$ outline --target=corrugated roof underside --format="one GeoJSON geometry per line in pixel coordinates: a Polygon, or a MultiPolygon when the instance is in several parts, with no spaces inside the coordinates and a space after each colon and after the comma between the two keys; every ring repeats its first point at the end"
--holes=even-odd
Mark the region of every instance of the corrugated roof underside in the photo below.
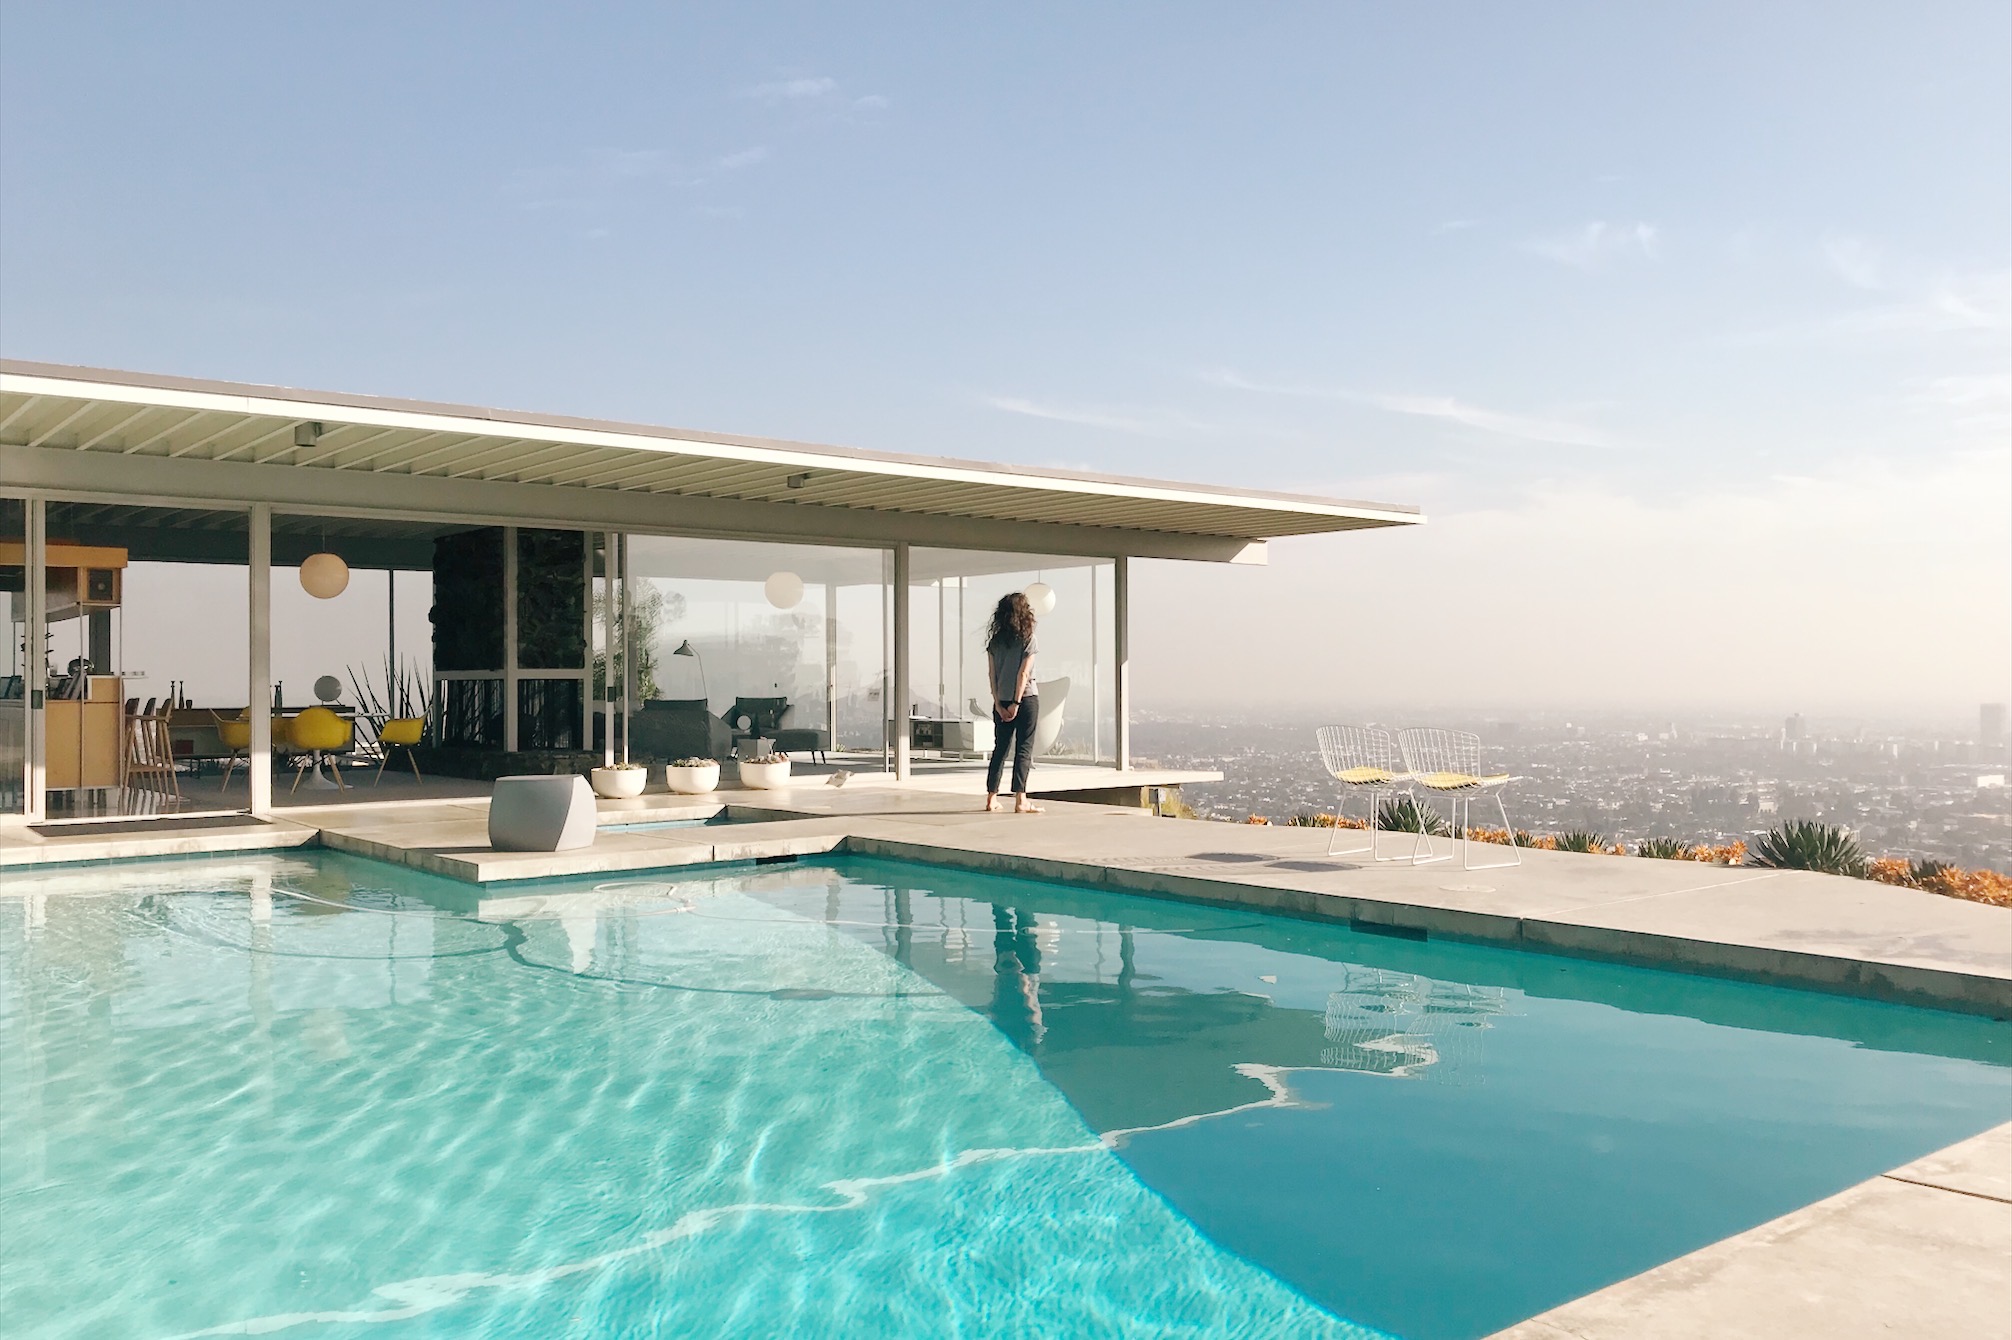
{"type": "Polygon", "coordinates": [[[828,507],[1255,539],[1399,524],[1409,518],[1203,501],[909,475],[847,468],[842,457],[808,472],[769,462],[730,459],[651,446],[608,446],[488,433],[330,422],[310,446],[294,442],[299,418],[11,392],[0,396],[0,443],[88,452],[644,492],[828,507]]]}

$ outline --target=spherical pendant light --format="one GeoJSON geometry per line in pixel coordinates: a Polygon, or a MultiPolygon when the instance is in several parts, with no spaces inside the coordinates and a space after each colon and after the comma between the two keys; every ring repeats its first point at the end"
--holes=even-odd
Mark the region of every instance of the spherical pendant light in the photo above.
{"type": "Polygon", "coordinates": [[[1026,587],[1023,593],[1037,616],[1044,616],[1052,612],[1056,604],[1056,593],[1050,585],[1042,581],[1038,581],[1026,587]]]}
{"type": "Polygon", "coordinates": [[[778,571],[767,578],[764,586],[765,594],[770,604],[780,610],[792,609],[800,603],[804,594],[804,583],[797,574],[787,571],[778,571]]]}
{"type": "Polygon", "coordinates": [[[349,568],[341,556],[328,552],[318,552],[303,560],[299,570],[300,583],[307,593],[318,599],[333,599],[345,590],[349,580],[349,568]]]}

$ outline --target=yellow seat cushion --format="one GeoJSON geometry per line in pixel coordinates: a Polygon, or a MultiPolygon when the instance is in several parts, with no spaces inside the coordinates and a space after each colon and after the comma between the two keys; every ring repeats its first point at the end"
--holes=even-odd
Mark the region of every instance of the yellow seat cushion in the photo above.
{"type": "Polygon", "coordinates": [[[244,720],[218,721],[216,728],[220,743],[226,748],[235,751],[243,751],[249,749],[251,737],[251,724],[244,720]]]}
{"type": "Polygon", "coordinates": [[[1365,766],[1347,769],[1334,774],[1335,779],[1347,785],[1370,785],[1395,781],[1395,774],[1385,769],[1365,766]]]}
{"type": "Polygon", "coordinates": [[[379,732],[379,740],[385,745],[409,746],[416,745],[422,739],[426,718],[396,718],[387,720],[379,732]]]}
{"type": "Polygon", "coordinates": [[[304,710],[289,721],[290,742],[295,749],[330,751],[346,749],[352,741],[353,724],[328,709],[323,707],[312,707],[304,710]]]}
{"type": "Polygon", "coordinates": [[[1462,773],[1443,771],[1416,775],[1411,779],[1427,789],[1446,791],[1490,787],[1504,784],[1511,779],[1509,775],[1476,776],[1462,773]]]}

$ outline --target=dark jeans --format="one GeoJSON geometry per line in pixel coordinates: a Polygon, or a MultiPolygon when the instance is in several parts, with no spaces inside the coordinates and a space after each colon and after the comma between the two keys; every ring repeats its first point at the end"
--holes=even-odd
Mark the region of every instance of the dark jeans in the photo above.
{"type": "Polygon", "coordinates": [[[1038,695],[1030,694],[1022,699],[1017,713],[1011,722],[1003,721],[996,708],[994,714],[995,740],[987,772],[987,792],[998,794],[1004,764],[1009,748],[1014,752],[1012,791],[1017,794],[1026,793],[1033,759],[1033,739],[1039,714],[1038,695]]]}

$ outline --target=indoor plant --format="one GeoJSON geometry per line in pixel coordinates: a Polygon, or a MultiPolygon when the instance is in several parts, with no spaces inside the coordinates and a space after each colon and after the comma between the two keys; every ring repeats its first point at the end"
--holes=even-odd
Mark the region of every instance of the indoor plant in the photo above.
{"type": "Polygon", "coordinates": [[[742,786],[752,789],[770,789],[787,784],[790,772],[790,758],[786,753],[771,752],[742,759],[739,764],[739,776],[742,786]]]}
{"type": "Polygon", "coordinates": [[[593,767],[589,774],[590,785],[598,796],[611,799],[636,797],[642,793],[648,776],[647,766],[639,763],[623,762],[593,767]]]}
{"type": "Polygon", "coordinates": [[[672,792],[684,794],[702,794],[711,792],[717,787],[720,773],[720,764],[712,758],[689,757],[676,760],[666,765],[666,782],[672,792]]]}

